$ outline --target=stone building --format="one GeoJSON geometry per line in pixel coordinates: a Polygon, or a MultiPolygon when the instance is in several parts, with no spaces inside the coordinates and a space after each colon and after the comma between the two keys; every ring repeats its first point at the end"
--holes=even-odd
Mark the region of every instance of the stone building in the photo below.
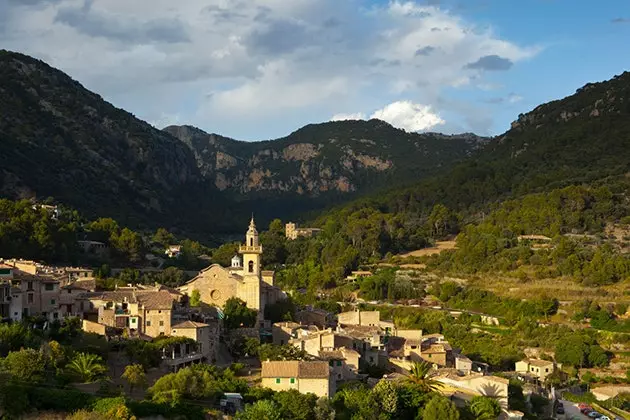
{"type": "Polygon", "coordinates": [[[247,306],[258,311],[259,315],[259,320],[262,324],[264,316],[264,309],[267,304],[272,304],[286,297],[283,291],[274,285],[274,273],[270,271],[261,271],[263,248],[259,241],[259,237],[253,217],[246,234],[245,243],[238,248],[242,259],[238,257],[233,258],[231,267],[227,268],[214,264],[201,271],[197,276],[177,289],[182,293],[190,296],[194,290],[199,290],[201,301],[207,304],[223,307],[228,299],[236,297],[246,302],[247,306]]]}
{"type": "Polygon", "coordinates": [[[149,337],[156,337],[162,335],[171,335],[171,323],[174,300],[171,294],[166,291],[141,291],[134,288],[126,288],[111,292],[87,293],[83,295],[90,302],[92,307],[98,312],[98,323],[106,326],[128,330],[133,333],[143,334],[149,337]]]}
{"type": "Polygon", "coordinates": [[[359,369],[359,361],[361,356],[357,351],[343,347],[339,348],[334,350],[328,351],[323,350],[319,352],[319,359],[327,361],[332,370],[332,376],[337,381],[356,380],[359,369]]]}
{"type": "Polygon", "coordinates": [[[515,372],[524,374],[540,379],[541,381],[545,381],[547,377],[555,372],[557,367],[555,361],[550,361],[538,359],[524,359],[524,360],[516,362],[515,367],[515,372]]]}
{"type": "Polygon", "coordinates": [[[294,240],[300,237],[311,237],[315,236],[321,232],[321,229],[315,228],[302,228],[298,227],[295,223],[290,222],[285,225],[285,237],[289,240],[294,240]]]}
{"type": "Polygon", "coordinates": [[[262,361],[262,386],[277,391],[286,391],[294,389],[302,393],[312,393],[320,397],[330,398],[334,395],[336,387],[334,379],[331,374],[331,370],[327,361],[262,361]]]}

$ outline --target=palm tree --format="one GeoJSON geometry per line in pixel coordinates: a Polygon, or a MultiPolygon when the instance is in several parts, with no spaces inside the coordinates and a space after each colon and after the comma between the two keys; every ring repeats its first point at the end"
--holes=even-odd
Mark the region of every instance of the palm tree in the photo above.
{"type": "Polygon", "coordinates": [[[499,403],[496,399],[490,397],[484,396],[476,396],[471,400],[470,407],[470,411],[474,416],[476,420],[496,420],[501,412],[501,407],[499,403]]]}
{"type": "Polygon", "coordinates": [[[439,383],[433,379],[429,376],[433,365],[427,362],[423,361],[421,362],[414,362],[406,379],[410,383],[416,386],[420,389],[425,392],[431,392],[436,391],[439,387],[439,383]]]}
{"type": "Polygon", "coordinates": [[[100,356],[88,353],[78,353],[68,365],[68,369],[78,376],[83,382],[90,382],[102,374],[107,370],[100,356]]]}

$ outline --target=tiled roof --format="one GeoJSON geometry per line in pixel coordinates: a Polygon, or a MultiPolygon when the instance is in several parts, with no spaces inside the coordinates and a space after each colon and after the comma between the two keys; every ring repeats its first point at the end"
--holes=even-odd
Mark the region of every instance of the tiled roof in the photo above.
{"type": "Polygon", "coordinates": [[[0,269],[12,269],[15,267],[2,263],[0,263],[0,269]]]}
{"type": "Polygon", "coordinates": [[[376,334],[380,334],[381,330],[378,326],[365,326],[351,325],[343,326],[342,331],[346,334],[352,337],[357,338],[370,338],[376,334]]]}
{"type": "Polygon", "coordinates": [[[207,324],[192,321],[188,320],[172,326],[173,329],[177,328],[180,329],[194,329],[208,327],[210,326],[207,324]]]}
{"type": "Polygon", "coordinates": [[[138,302],[142,304],[145,309],[158,309],[165,310],[172,309],[173,305],[173,297],[169,292],[165,291],[159,291],[157,292],[136,292],[136,298],[138,302]]]}
{"type": "Polygon", "coordinates": [[[446,351],[443,345],[441,344],[433,344],[425,348],[422,348],[421,353],[431,354],[435,354],[446,353],[446,351]]]}
{"type": "Polygon", "coordinates": [[[287,328],[298,328],[302,325],[295,322],[287,321],[289,322],[278,322],[273,324],[273,326],[287,328]]]}
{"type": "Polygon", "coordinates": [[[269,271],[261,271],[261,275],[264,276],[273,276],[275,273],[275,271],[267,270],[269,271]]]}
{"type": "Polygon", "coordinates": [[[538,359],[529,359],[524,361],[533,366],[540,367],[546,367],[552,365],[553,365],[553,361],[549,361],[538,359]]]}
{"type": "Polygon", "coordinates": [[[262,378],[329,378],[330,372],[328,363],[324,361],[264,361],[262,364],[262,378]]]}

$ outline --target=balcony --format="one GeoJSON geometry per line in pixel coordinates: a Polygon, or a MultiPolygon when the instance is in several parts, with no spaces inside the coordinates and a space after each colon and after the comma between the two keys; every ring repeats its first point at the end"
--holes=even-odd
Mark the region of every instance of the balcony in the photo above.
{"type": "Polygon", "coordinates": [[[176,366],[187,363],[191,362],[195,362],[202,359],[204,356],[200,353],[193,353],[181,356],[177,355],[174,358],[170,355],[162,355],[162,359],[167,365],[172,366],[176,366]]]}
{"type": "Polygon", "coordinates": [[[239,247],[239,253],[253,253],[262,254],[263,250],[261,245],[256,246],[252,246],[242,245],[240,246],[239,247]]]}

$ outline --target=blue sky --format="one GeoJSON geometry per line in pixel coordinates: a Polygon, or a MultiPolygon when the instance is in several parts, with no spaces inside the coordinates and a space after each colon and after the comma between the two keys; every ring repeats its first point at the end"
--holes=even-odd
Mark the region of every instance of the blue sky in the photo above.
{"type": "Polygon", "coordinates": [[[238,139],[257,140],[281,137],[306,124],[337,119],[377,117],[410,131],[471,132],[489,136],[504,132],[519,113],[526,112],[541,103],[569,95],[587,82],[605,80],[630,68],[630,1],[610,0],[594,3],[581,0],[423,0],[188,0],[184,2],[161,0],[0,0],[0,47],[33,55],[64,71],[111,102],[160,128],[170,124],[187,124],[238,139]]]}

